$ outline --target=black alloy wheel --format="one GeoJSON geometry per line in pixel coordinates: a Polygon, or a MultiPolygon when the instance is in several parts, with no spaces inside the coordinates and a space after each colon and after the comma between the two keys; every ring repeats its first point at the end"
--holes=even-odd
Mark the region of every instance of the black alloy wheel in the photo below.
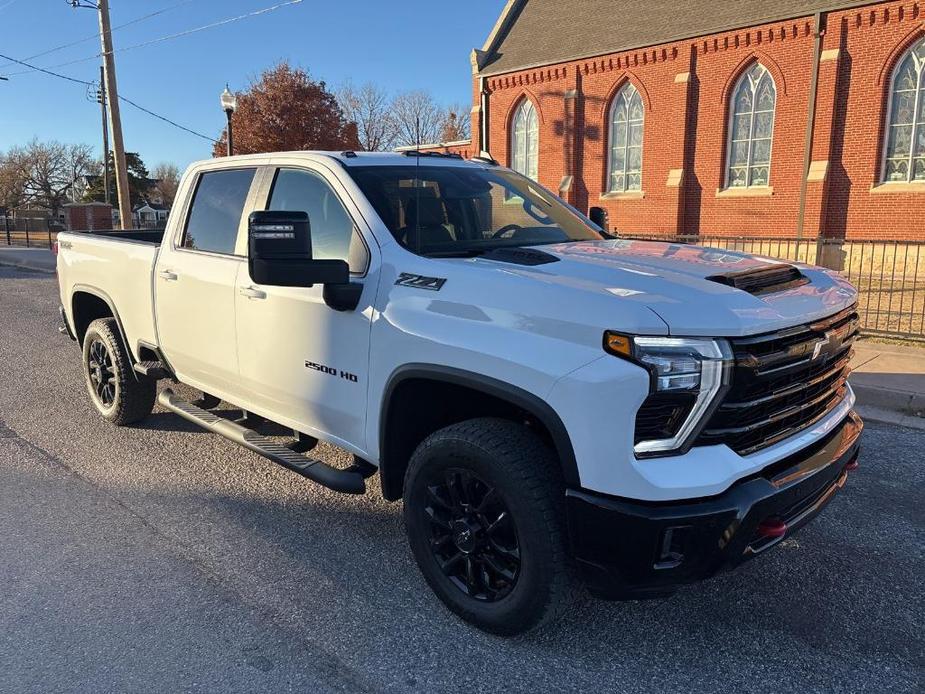
{"type": "Polygon", "coordinates": [[[108,349],[101,339],[94,339],[90,344],[87,363],[88,374],[96,398],[104,408],[111,408],[115,401],[117,392],[117,380],[111,356],[108,349]]]}
{"type": "Polygon", "coordinates": [[[427,503],[424,510],[428,517],[431,533],[430,546],[433,556],[441,570],[459,590],[470,597],[487,602],[494,602],[507,596],[515,587],[520,571],[520,545],[515,524],[508,508],[499,492],[471,471],[466,469],[450,468],[427,483],[427,503]]]}

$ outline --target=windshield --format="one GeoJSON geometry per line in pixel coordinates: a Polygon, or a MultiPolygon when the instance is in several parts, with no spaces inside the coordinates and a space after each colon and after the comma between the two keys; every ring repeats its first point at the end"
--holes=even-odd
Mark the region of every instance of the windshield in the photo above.
{"type": "Polygon", "coordinates": [[[603,236],[596,226],[575,210],[526,177],[508,170],[470,167],[425,165],[418,167],[413,165],[349,167],[349,172],[399,243],[415,253],[433,256],[475,255],[501,247],[524,246],[587,240],[601,240],[603,236]]]}

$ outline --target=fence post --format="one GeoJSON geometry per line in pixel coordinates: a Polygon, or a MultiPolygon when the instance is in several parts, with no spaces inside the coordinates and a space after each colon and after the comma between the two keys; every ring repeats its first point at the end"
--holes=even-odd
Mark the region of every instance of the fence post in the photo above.
{"type": "Polygon", "coordinates": [[[8,211],[4,215],[4,221],[6,240],[8,246],[12,246],[11,242],[10,227],[8,211]]]}
{"type": "Polygon", "coordinates": [[[25,227],[26,247],[30,247],[29,224],[29,217],[25,217],[25,227]]]}
{"type": "Polygon", "coordinates": [[[47,234],[48,247],[50,251],[52,248],[51,225],[51,222],[48,223],[47,234]]]}

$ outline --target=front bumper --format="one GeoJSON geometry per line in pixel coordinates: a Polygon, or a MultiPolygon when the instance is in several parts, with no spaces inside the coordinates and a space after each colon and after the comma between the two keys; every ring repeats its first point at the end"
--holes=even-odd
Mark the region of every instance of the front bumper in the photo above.
{"type": "Polygon", "coordinates": [[[810,446],[741,481],[722,494],[704,499],[679,502],[641,502],[576,490],[567,490],[567,510],[571,549],[588,586],[597,596],[618,599],[667,595],[680,585],[705,579],[768,550],[814,518],[845,483],[848,471],[856,467],[862,423],[853,410],[833,431],[810,446]]]}

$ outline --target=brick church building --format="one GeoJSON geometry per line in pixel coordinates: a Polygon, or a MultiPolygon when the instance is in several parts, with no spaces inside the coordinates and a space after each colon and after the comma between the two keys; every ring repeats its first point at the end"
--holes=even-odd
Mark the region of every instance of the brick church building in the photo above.
{"type": "Polygon", "coordinates": [[[483,47],[472,52],[473,85],[472,140],[444,146],[469,157],[485,150],[502,163],[538,180],[580,209],[605,208],[611,228],[626,233],[765,235],[846,238],[925,239],[925,1],[863,2],[848,0],[509,0],[483,47]]]}

